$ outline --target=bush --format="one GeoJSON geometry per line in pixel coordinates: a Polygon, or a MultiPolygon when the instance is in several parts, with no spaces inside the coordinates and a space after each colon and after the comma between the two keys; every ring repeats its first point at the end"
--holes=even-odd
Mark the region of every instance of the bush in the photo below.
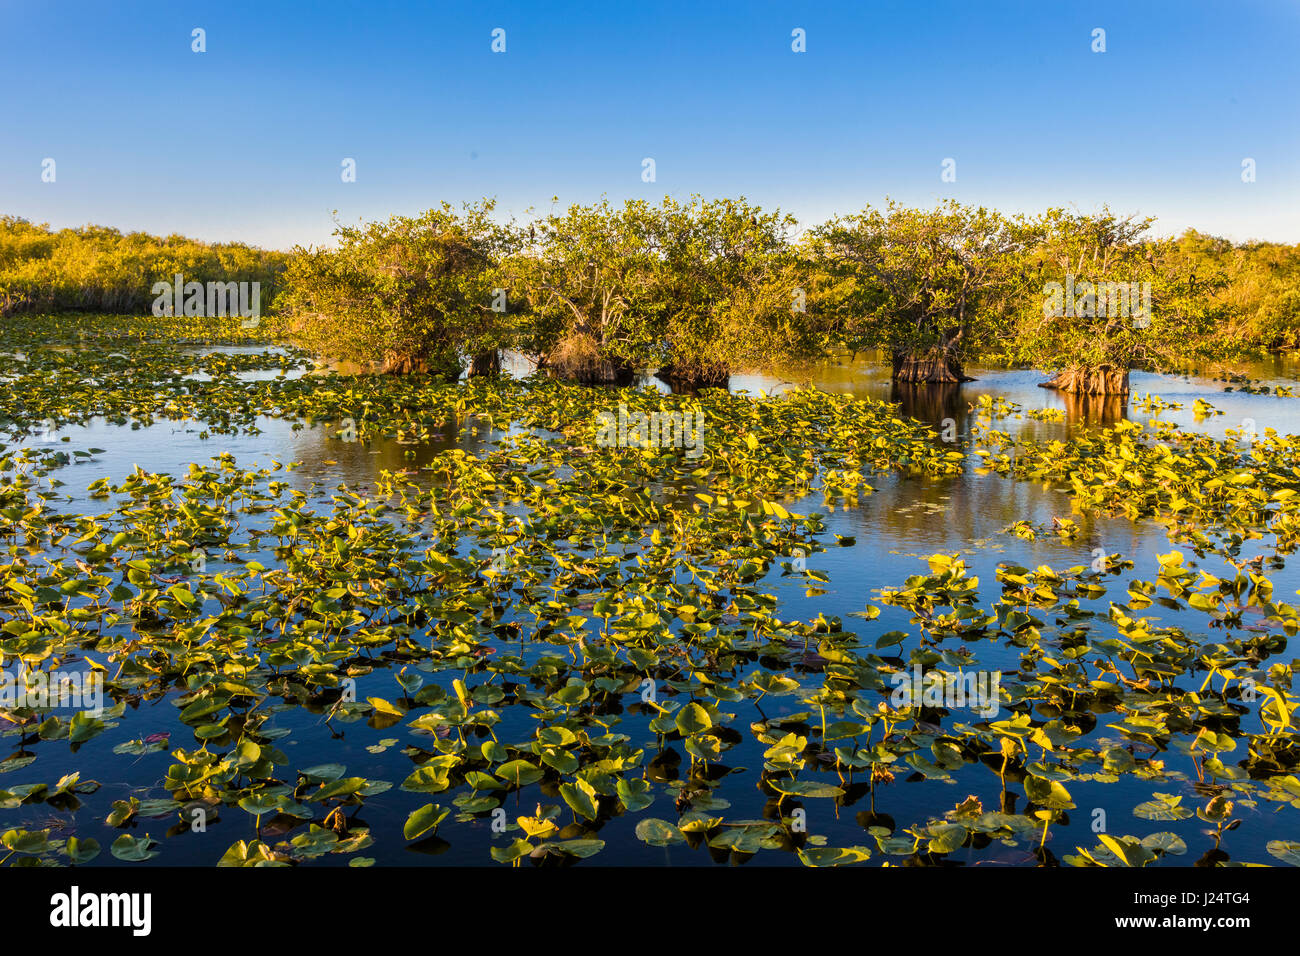
{"type": "Polygon", "coordinates": [[[55,231],[12,215],[0,217],[0,313],[81,311],[124,314],[149,314],[156,296],[151,292],[156,282],[171,283],[178,272],[188,281],[260,282],[262,302],[270,302],[280,287],[288,256],[240,243],[209,244],[179,236],[158,237],[142,233],[124,234],[115,229],[95,225],[55,231]]]}
{"type": "Polygon", "coordinates": [[[478,356],[480,370],[497,365],[486,357],[511,344],[514,336],[497,262],[506,233],[488,219],[493,202],[466,205],[459,214],[447,203],[418,217],[399,217],[358,227],[337,228],[338,249],[295,248],[288,269],[286,291],[276,302],[286,312],[290,327],[305,346],[323,355],[356,362],[390,373],[428,372],[455,381],[468,362],[478,356]]]}

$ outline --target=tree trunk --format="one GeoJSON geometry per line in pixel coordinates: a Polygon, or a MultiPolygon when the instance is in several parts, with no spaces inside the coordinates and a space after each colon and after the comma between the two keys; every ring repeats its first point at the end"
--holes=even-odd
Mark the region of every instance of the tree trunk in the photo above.
{"type": "Polygon", "coordinates": [[[1073,366],[1061,370],[1049,381],[1040,383],[1040,387],[1060,390],[1067,393],[1085,395],[1127,395],[1129,391],[1129,369],[1107,365],[1103,365],[1093,368],[1073,366]]]}
{"type": "Polygon", "coordinates": [[[501,355],[499,350],[492,350],[478,353],[473,356],[469,371],[469,377],[484,376],[494,376],[499,374],[501,370],[501,355]]]}
{"type": "Polygon", "coordinates": [[[1067,423],[1097,423],[1107,427],[1127,418],[1128,403],[1126,395],[1077,393],[1062,391],[1061,395],[1065,408],[1067,423]]]}
{"type": "Polygon", "coordinates": [[[561,341],[539,364],[539,369],[545,369],[554,377],[579,384],[623,387],[632,384],[635,378],[635,369],[620,361],[613,360],[602,353],[599,343],[592,337],[584,334],[575,334],[561,341]]]}
{"type": "Polygon", "coordinates": [[[898,351],[894,352],[892,378],[894,382],[922,384],[927,383],[954,384],[974,380],[964,374],[960,361],[947,349],[942,346],[936,346],[927,351],[918,353],[898,351]]]}
{"type": "Polygon", "coordinates": [[[429,374],[452,384],[458,380],[463,369],[459,363],[452,359],[432,366],[427,356],[406,354],[393,351],[388,351],[380,368],[380,373],[395,375],[429,374]]]}
{"type": "Polygon", "coordinates": [[[401,375],[428,373],[428,363],[425,357],[406,354],[390,351],[385,354],[384,360],[380,368],[381,374],[401,375]]]}
{"type": "Polygon", "coordinates": [[[544,361],[539,364],[539,369],[544,369],[555,378],[577,384],[625,387],[635,381],[635,370],[631,368],[604,358],[594,358],[583,362],[564,362],[544,361]]]}
{"type": "Polygon", "coordinates": [[[925,385],[895,381],[891,387],[890,401],[898,405],[905,416],[942,428],[947,418],[959,423],[965,414],[965,406],[961,401],[959,384],[939,383],[925,385]]]}
{"type": "Polygon", "coordinates": [[[673,393],[690,393],[705,388],[726,388],[730,377],[729,370],[723,365],[715,363],[671,362],[657,369],[656,377],[668,384],[673,393]]]}

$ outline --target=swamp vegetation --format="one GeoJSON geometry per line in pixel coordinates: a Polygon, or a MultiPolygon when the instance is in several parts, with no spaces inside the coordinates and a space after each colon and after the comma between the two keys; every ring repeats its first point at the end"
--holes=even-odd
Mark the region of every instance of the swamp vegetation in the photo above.
{"type": "MultiPolygon", "coordinates": [[[[827,384],[681,392],[632,375],[652,347],[676,368],[726,367],[736,388],[748,363],[709,350],[684,326],[652,341],[576,250],[522,278],[537,325],[505,331],[560,342],[571,318],[624,387],[589,388],[543,374],[452,374],[494,344],[481,336],[514,318],[479,306],[502,267],[453,229],[423,261],[466,263],[465,270],[403,272],[396,222],[324,261],[290,266],[292,308],[250,329],[237,319],[12,313],[1,326],[0,651],[8,672],[99,674],[105,695],[98,715],[29,706],[0,706],[0,861],[10,865],[110,863],[252,865],[703,863],[923,865],[1300,865],[1300,746],[1296,739],[1294,553],[1300,541],[1300,453],[1293,374],[1209,384],[1145,374],[1146,393],[1100,421],[1033,387],[961,393],[898,405],[827,384]],[[342,287],[319,277],[328,267],[358,293],[329,314],[365,316],[378,296],[436,298],[447,328],[461,329],[399,375],[341,374],[292,343],[292,317],[342,287]],[[661,446],[603,447],[599,416],[623,405],[634,412],[693,412],[708,424],[702,457],[661,446]],[[994,693],[972,708],[952,701],[977,673],[994,693]],[[385,246],[389,287],[354,257],[385,246]],[[897,689],[915,674],[928,692],[900,701],[897,689]],[[579,297],[564,273],[594,276],[579,297]]],[[[773,341],[800,342],[768,306],[722,309],[710,289],[784,273],[771,261],[756,273],[732,263],[654,291],[697,303],[695,321],[717,327],[768,314],[773,341]]],[[[710,212],[765,250],[778,222],[732,207],[710,212]]],[[[583,251],[600,237],[562,216],[546,228],[583,251]]]]}
{"type": "Polygon", "coordinates": [[[1300,346],[1300,248],[1276,243],[1234,243],[1190,230],[1175,238],[1158,236],[1150,218],[1050,209],[1037,216],[1010,215],[948,201],[926,210],[892,204],[808,226],[744,200],[695,198],[577,205],[520,220],[502,218],[491,199],[336,229],[333,246],[271,253],[238,244],[209,244],[90,226],[56,231],[12,217],[0,218],[0,316],[70,311],[148,313],[153,282],[257,282],[274,319],[293,341],[322,357],[393,374],[431,374],[454,382],[462,372],[496,375],[503,352],[517,352],[562,381],[623,386],[650,372],[680,392],[726,386],[732,374],[851,353],[884,353],[899,385],[953,385],[969,380],[968,367],[983,363],[1039,370],[1047,387],[1071,394],[1126,397],[1131,372],[1178,372],[1300,346]]]}

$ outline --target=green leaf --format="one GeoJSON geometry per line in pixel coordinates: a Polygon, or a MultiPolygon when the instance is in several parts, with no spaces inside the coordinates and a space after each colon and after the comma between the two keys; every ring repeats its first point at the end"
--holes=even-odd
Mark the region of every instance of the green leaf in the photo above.
{"type": "Polygon", "coordinates": [[[636,778],[620,779],[617,785],[617,794],[620,801],[629,812],[637,812],[651,805],[654,801],[650,783],[646,779],[636,778]]]}
{"type": "Polygon", "coordinates": [[[77,744],[85,742],[102,732],[107,726],[104,722],[91,716],[85,712],[79,711],[71,718],[68,736],[70,743],[77,744]]]}
{"type": "Polygon", "coordinates": [[[594,788],[585,780],[579,778],[573,783],[565,783],[560,785],[559,790],[560,794],[565,801],[577,814],[593,821],[598,816],[597,794],[594,788]]]}
{"type": "Polygon", "coordinates": [[[94,838],[79,838],[74,836],[69,838],[64,851],[74,866],[86,863],[95,858],[101,851],[100,845],[94,838]]]}
{"type": "Polygon", "coordinates": [[[153,848],[159,845],[147,835],[137,838],[129,834],[122,834],[113,843],[110,848],[113,856],[121,860],[129,862],[142,862],[159,855],[153,848]]]}
{"type": "Polygon", "coordinates": [[[1266,844],[1266,851],[1279,860],[1292,866],[1300,866],[1300,842],[1287,840],[1273,840],[1266,844]]]}
{"type": "Polygon", "coordinates": [[[450,809],[434,804],[426,804],[411,813],[406,820],[403,830],[403,837],[409,841],[416,840],[435,831],[440,823],[450,813],[450,809]]]}
{"type": "Polygon", "coordinates": [[[684,738],[709,730],[713,725],[706,709],[697,703],[690,703],[681,708],[675,718],[675,724],[678,731],[684,738]]]}
{"type": "Polygon", "coordinates": [[[853,846],[846,848],[825,848],[811,847],[803,848],[798,851],[799,858],[805,866],[814,867],[824,867],[848,865],[864,862],[870,858],[871,852],[867,847],[859,846],[853,846]]]}
{"type": "Polygon", "coordinates": [[[658,818],[647,818],[640,821],[635,828],[636,835],[641,841],[653,846],[659,846],[664,847],[685,842],[685,835],[674,825],[658,818]]]}

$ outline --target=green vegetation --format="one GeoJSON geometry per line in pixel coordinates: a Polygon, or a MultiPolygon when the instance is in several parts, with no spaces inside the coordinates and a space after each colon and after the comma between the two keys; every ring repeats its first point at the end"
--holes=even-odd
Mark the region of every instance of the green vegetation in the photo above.
{"type": "MultiPolygon", "coordinates": [[[[63,317],[10,317],[0,339],[0,373],[10,386],[0,425],[18,445],[0,450],[0,656],[34,676],[81,670],[103,678],[103,712],[68,716],[38,704],[0,700],[0,811],[7,815],[0,862],[86,864],[107,853],[126,863],[193,861],[197,819],[221,842],[202,861],[222,866],[289,865],[472,846],[476,862],[542,865],[617,857],[616,839],[732,862],[789,854],[807,866],[1001,861],[1084,866],[1149,866],[1199,852],[1204,863],[1299,863],[1300,754],[1290,641],[1300,630],[1300,610],[1274,592],[1273,576],[1300,544],[1300,438],[1266,430],[1252,442],[1130,423],[1054,441],[1015,437],[994,427],[1019,409],[1003,400],[981,401],[973,435],[951,443],[884,403],[803,388],[753,397],[710,388],[695,396],[587,388],[541,376],[447,381],[439,368],[387,376],[328,373],[293,348],[220,354],[190,348],[201,337],[248,344],[255,333],[228,319],[63,317]],[[961,554],[931,553],[922,570],[866,596],[853,614],[793,613],[793,590],[817,597],[836,585],[815,559],[859,545],[827,527],[835,511],[871,498],[880,482],[943,483],[974,467],[986,481],[1048,485],[1071,517],[1009,526],[1000,539],[1085,541],[1089,523],[1108,515],[1164,527],[1172,551],[1032,567],[1004,560],[984,583],[961,554]],[[409,449],[446,430],[458,440],[413,468],[386,468],[372,484],[301,485],[292,463],[247,464],[224,452],[175,474],[142,469],[77,481],[105,449],[30,447],[26,433],[102,418],[127,429],[185,421],[209,434],[256,434],[270,420],[409,449]],[[601,413],[620,403],[634,413],[699,411],[709,428],[702,458],[672,447],[601,445],[601,413]],[[1099,792],[1137,793],[1101,836],[1059,846],[1059,836],[1099,792]],[[952,695],[995,667],[1000,678],[974,708],[954,705],[952,695]],[[916,787],[951,785],[950,810],[917,813],[916,787]],[[128,793],[65,765],[93,752],[128,793]],[[857,837],[830,844],[821,828],[844,817],[857,837]],[[1267,819],[1267,839],[1235,825],[1244,813],[1267,819]],[[341,739],[368,752],[362,760],[332,759],[341,739]],[[732,806],[758,792],[761,814],[732,806]]],[[[441,280],[446,244],[433,243],[406,289],[441,280]]]]}
{"type": "Polygon", "coordinates": [[[494,204],[487,202],[456,212],[448,205],[417,218],[397,217],[361,228],[341,227],[336,231],[338,249],[294,249],[286,277],[286,291],[277,304],[291,316],[291,327],[306,347],[334,357],[376,366],[389,373],[432,372],[454,382],[464,369],[464,356],[474,357],[476,372],[499,370],[499,350],[512,344],[513,332],[500,288],[503,281],[497,263],[504,250],[505,233],[488,219],[494,204]]]}
{"type": "Polygon", "coordinates": [[[794,306],[799,279],[789,241],[792,218],[765,212],[741,200],[694,200],[684,205],[667,198],[659,207],[633,200],[616,210],[606,202],[590,207],[574,206],[520,232],[522,250],[505,264],[523,300],[532,334],[525,349],[565,379],[588,383],[627,383],[636,369],[657,369],[664,380],[689,388],[724,385],[733,369],[762,367],[785,359],[817,354],[811,327],[800,320],[794,306]]]}
{"type": "Polygon", "coordinates": [[[150,312],[156,297],[152,287],[159,282],[171,284],[178,273],[187,281],[260,282],[262,302],[268,304],[279,289],[288,255],[278,252],[268,252],[240,243],[210,244],[175,235],[163,238],[137,232],[123,234],[119,230],[100,226],[55,230],[12,216],[0,216],[0,317],[20,313],[75,311],[99,313],[142,314],[150,312]]]}
{"type": "Polygon", "coordinates": [[[1019,308],[1003,339],[1004,354],[1009,360],[1057,373],[1045,386],[1083,394],[1127,394],[1130,369],[1169,369],[1223,352],[1213,337],[1221,333],[1227,310],[1219,295],[1226,280],[1212,271],[1197,278],[1197,262],[1188,244],[1146,237],[1153,221],[1118,217],[1107,210],[1091,217],[1053,210],[1038,223],[1039,243],[1030,251],[1035,263],[1030,284],[1036,290],[1051,289],[1046,309],[1038,297],[1018,297],[1019,308]]]}
{"type": "Polygon", "coordinates": [[[820,268],[826,272],[822,310],[831,340],[853,349],[882,349],[891,357],[894,380],[911,383],[955,383],[966,380],[962,365],[988,351],[1017,302],[1035,302],[1037,292],[1029,284],[1023,265],[1036,240],[1035,227],[1021,218],[1010,219],[982,208],[972,209],[949,200],[932,211],[912,210],[891,203],[885,213],[869,209],[858,215],[834,220],[813,233],[810,274],[816,276],[820,268]]]}
{"type": "Polygon", "coordinates": [[[1270,243],[1235,244],[1191,231],[1176,239],[1152,237],[1150,219],[1050,210],[1038,217],[1009,216],[948,201],[929,211],[897,206],[835,218],[797,237],[794,218],[735,199],[693,199],[576,205],[526,223],[495,221],[490,201],[336,230],[336,246],[275,253],[90,227],[56,233],[11,217],[0,220],[0,309],[7,313],[65,310],[146,312],[154,281],[261,281],[264,303],[274,302],[289,339],[321,355],[388,372],[434,372],[452,381],[467,367],[475,374],[496,372],[503,349],[516,349],[562,379],[589,384],[628,384],[638,371],[655,371],[677,389],[724,385],[731,373],[815,358],[837,351],[883,350],[899,383],[960,383],[971,362],[1003,362],[1049,372],[1048,386],[1079,394],[1126,395],[1129,370],[1176,371],[1261,351],[1300,346],[1300,248],[1270,243]]]}

